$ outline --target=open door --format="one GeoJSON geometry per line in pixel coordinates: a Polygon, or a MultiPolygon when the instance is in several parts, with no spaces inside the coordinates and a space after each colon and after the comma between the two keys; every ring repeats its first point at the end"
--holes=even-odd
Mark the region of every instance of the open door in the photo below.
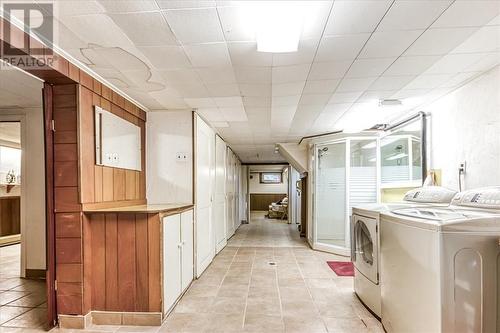
{"type": "Polygon", "coordinates": [[[46,201],[46,249],[47,253],[46,264],[47,304],[47,324],[48,328],[54,327],[57,323],[57,315],[55,283],[55,274],[56,270],[55,261],[55,220],[54,197],[54,142],[53,119],[53,103],[52,86],[44,82],[43,95],[44,129],[45,145],[45,157],[46,201]]]}

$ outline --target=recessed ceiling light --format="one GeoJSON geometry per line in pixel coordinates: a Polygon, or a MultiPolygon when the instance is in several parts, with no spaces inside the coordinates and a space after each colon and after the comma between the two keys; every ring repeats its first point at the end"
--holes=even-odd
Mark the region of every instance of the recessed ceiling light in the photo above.
{"type": "Polygon", "coordinates": [[[382,99],[380,100],[379,101],[379,106],[383,107],[384,106],[398,106],[402,105],[402,101],[398,99],[382,99]]]}
{"type": "Polygon", "coordinates": [[[258,52],[280,53],[295,52],[298,50],[298,46],[302,30],[304,18],[304,10],[296,3],[292,1],[272,1],[268,2],[264,1],[249,2],[246,11],[249,16],[247,20],[252,22],[256,36],[258,52]]]}

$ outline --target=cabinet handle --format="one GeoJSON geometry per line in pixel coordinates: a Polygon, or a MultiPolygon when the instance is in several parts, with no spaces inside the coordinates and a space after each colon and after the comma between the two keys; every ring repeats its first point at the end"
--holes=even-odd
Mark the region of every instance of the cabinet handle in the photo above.
{"type": "Polygon", "coordinates": [[[178,248],[181,248],[182,246],[182,242],[178,244],[178,248]]]}

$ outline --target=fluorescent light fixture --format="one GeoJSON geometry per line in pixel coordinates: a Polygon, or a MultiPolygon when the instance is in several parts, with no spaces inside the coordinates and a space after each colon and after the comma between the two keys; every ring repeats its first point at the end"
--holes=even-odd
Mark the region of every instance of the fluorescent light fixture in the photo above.
{"type": "Polygon", "coordinates": [[[408,157],[408,154],[404,153],[399,153],[397,154],[386,158],[385,160],[389,161],[398,159],[408,157]]]}
{"type": "Polygon", "coordinates": [[[257,52],[279,53],[296,52],[298,49],[299,42],[304,22],[304,17],[307,10],[302,6],[296,2],[292,1],[254,1],[249,2],[245,2],[243,24],[252,27],[257,41],[257,52]]]}
{"type": "Polygon", "coordinates": [[[379,101],[379,105],[380,107],[391,106],[400,106],[402,105],[402,101],[398,99],[382,99],[380,100],[379,101]]]}

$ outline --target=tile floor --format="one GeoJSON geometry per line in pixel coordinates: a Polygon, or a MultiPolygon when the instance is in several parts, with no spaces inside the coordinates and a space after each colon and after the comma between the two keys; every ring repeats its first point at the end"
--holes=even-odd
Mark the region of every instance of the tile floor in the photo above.
{"type": "MultiPolygon", "coordinates": [[[[380,324],[364,307],[354,295],[352,277],[338,277],[327,267],[326,260],[345,260],[345,258],[311,250],[300,237],[295,225],[288,225],[282,221],[265,219],[262,213],[254,213],[250,224],[241,226],[234,236],[228,241],[228,246],[219,253],[200,279],[196,280],[161,327],[134,327],[94,326],[87,330],[93,332],[141,332],[164,333],[190,332],[194,333],[209,332],[234,332],[269,333],[273,332],[302,333],[337,332],[361,333],[366,332],[384,332],[380,324]]],[[[53,332],[70,332],[70,330],[53,329],[53,332]]]]}
{"type": "Polygon", "coordinates": [[[28,332],[32,330],[38,331],[42,330],[46,322],[46,302],[45,281],[29,280],[19,278],[20,256],[20,245],[10,245],[12,246],[0,247],[0,333],[28,332]]]}

